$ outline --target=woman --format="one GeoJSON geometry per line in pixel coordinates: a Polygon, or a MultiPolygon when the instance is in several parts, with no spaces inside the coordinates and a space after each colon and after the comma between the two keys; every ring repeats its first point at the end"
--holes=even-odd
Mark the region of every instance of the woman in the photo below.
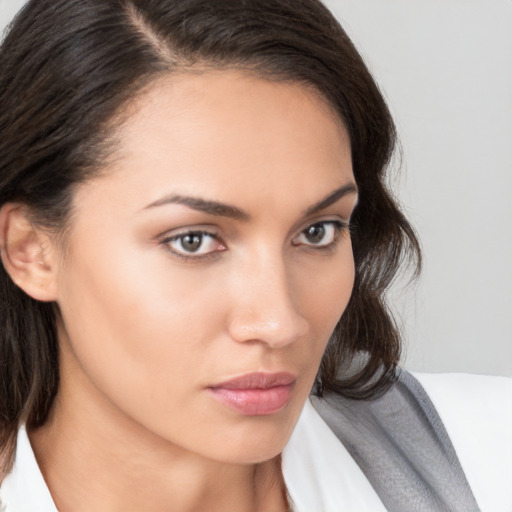
{"type": "Polygon", "coordinates": [[[417,239],[385,186],[385,171],[395,143],[394,127],[386,105],[359,55],[330,13],[317,0],[179,0],[33,0],[19,13],[0,52],[0,175],[2,271],[2,440],[5,477],[0,493],[5,510],[281,511],[286,510],[477,510],[477,504],[437,413],[415,378],[398,372],[399,335],[384,302],[384,292],[404,260],[421,261],[417,239]],[[311,388],[319,399],[308,401],[311,388]]]}

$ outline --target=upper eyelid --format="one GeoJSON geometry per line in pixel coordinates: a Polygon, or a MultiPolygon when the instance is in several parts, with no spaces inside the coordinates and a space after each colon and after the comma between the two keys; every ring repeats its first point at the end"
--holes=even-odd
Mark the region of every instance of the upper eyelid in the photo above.
{"type": "Polygon", "coordinates": [[[185,251],[181,251],[171,247],[171,243],[181,238],[190,234],[198,234],[202,236],[208,236],[225,247],[224,243],[219,237],[212,233],[203,230],[193,229],[189,229],[172,234],[168,232],[162,236],[158,238],[158,245],[165,246],[168,252],[172,254],[174,257],[186,262],[197,262],[197,263],[218,257],[220,253],[225,251],[223,250],[215,250],[204,253],[194,254],[196,253],[188,253],[185,251]]]}
{"type": "Polygon", "coordinates": [[[219,230],[212,226],[198,225],[200,226],[176,228],[165,231],[159,235],[157,235],[156,239],[161,241],[167,239],[172,239],[187,235],[188,234],[201,234],[211,236],[216,238],[219,237],[219,230]]]}
{"type": "MultiPolygon", "coordinates": [[[[155,240],[161,242],[179,238],[188,234],[201,234],[212,237],[224,243],[224,237],[220,228],[214,225],[208,224],[201,224],[193,226],[186,226],[174,228],[163,232],[155,237],[155,240]]],[[[314,219],[309,219],[305,222],[301,222],[300,227],[293,228],[291,238],[292,239],[304,232],[308,228],[317,224],[332,224],[336,223],[341,224],[343,228],[352,229],[350,220],[337,215],[333,216],[326,217],[321,217],[314,219]]]]}
{"type": "MultiPolygon", "coordinates": [[[[186,227],[168,231],[157,238],[159,245],[167,245],[170,252],[176,257],[184,261],[200,263],[202,261],[218,258],[223,251],[229,250],[228,245],[218,233],[213,232],[214,230],[201,227],[186,227]],[[211,237],[223,246],[223,250],[213,250],[203,254],[198,254],[182,252],[169,247],[171,241],[173,241],[190,234],[198,234],[211,237]]],[[[310,227],[320,224],[327,224],[334,225],[337,232],[336,239],[326,245],[315,247],[313,243],[310,248],[318,250],[327,250],[337,245],[337,241],[343,230],[349,230],[350,226],[348,221],[340,218],[334,219],[319,219],[308,223],[291,238],[292,244],[294,239],[302,234],[310,227]]],[[[308,244],[299,244],[309,246],[308,244]]]]}
{"type": "Polygon", "coordinates": [[[172,234],[170,232],[166,237],[164,234],[164,238],[173,239],[178,239],[185,236],[190,235],[195,235],[208,236],[214,238],[216,238],[216,234],[208,231],[202,230],[188,230],[184,231],[172,234]]]}
{"type": "Polygon", "coordinates": [[[307,230],[311,227],[318,225],[333,225],[338,232],[344,229],[350,229],[349,223],[347,221],[336,219],[332,219],[330,220],[321,220],[307,224],[304,228],[297,232],[297,234],[292,238],[294,239],[303,234],[307,230]]]}
{"type": "Polygon", "coordinates": [[[316,225],[321,224],[339,224],[345,228],[350,228],[350,220],[340,217],[336,217],[330,216],[332,217],[325,218],[311,219],[305,223],[301,224],[302,227],[298,228],[292,238],[302,233],[309,228],[316,225]]]}

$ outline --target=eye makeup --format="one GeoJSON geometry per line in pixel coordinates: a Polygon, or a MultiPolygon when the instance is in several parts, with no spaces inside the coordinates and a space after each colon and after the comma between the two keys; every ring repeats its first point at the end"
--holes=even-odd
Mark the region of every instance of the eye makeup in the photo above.
{"type": "MultiPolygon", "coordinates": [[[[198,227],[190,227],[167,233],[158,239],[158,245],[162,246],[172,255],[186,262],[200,262],[219,258],[224,251],[229,250],[228,246],[216,230],[210,230],[198,227]]],[[[291,245],[297,249],[304,248],[310,251],[334,252],[338,245],[343,234],[349,232],[349,224],[345,221],[328,219],[315,221],[299,232],[291,241],[291,245]]]]}

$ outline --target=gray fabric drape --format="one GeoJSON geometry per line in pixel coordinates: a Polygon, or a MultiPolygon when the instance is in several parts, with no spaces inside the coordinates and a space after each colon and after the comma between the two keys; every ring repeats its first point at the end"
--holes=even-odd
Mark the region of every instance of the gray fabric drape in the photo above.
{"type": "Polygon", "coordinates": [[[312,397],[314,407],[345,446],[367,477],[389,512],[476,512],[480,510],[475,499],[445,428],[433,404],[419,382],[407,372],[401,371],[398,380],[388,392],[380,398],[369,401],[357,401],[330,394],[321,399],[312,397]]]}

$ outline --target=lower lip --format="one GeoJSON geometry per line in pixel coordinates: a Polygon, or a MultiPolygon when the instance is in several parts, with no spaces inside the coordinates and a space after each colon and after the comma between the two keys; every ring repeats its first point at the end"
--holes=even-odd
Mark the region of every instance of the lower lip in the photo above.
{"type": "Polygon", "coordinates": [[[239,413],[246,415],[256,416],[273,414],[281,410],[286,406],[290,399],[292,394],[293,384],[276,386],[264,389],[237,389],[215,388],[208,388],[215,399],[239,413]]]}

